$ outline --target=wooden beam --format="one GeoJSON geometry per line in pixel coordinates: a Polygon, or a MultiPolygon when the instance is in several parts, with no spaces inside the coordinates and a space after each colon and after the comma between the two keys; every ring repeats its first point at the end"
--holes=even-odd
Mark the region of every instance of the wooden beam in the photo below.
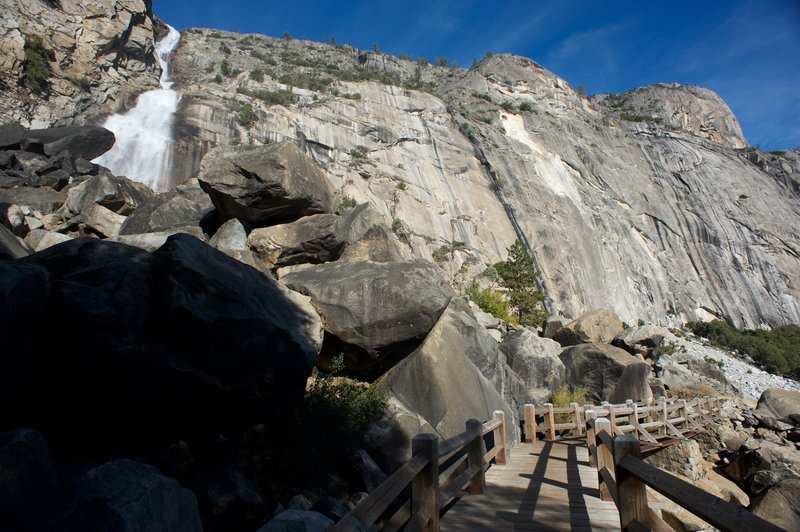
{"type": "Polygon", "coordinates": [[[776,532],[783,530],[754,515],[745,509],[737,507],[679,478],[665,472],[630,455],[620,457],[617,463],[617,474],[623,471],[640,479],[648,486],[670,499],[712,525],[724,531],[743,531],[776,532]]]}
{"type": "Polygon", "coordinates": [[[641,462],[641,450],[638,440],[632,436],[621,436],[614,439],[614,458],[615,476],[618,493],[616,500],[620,514],[620,524],[623,531],[628,529],[635,523],[647,523],[649,519],[649,511],[645,484],[633,473],[618,466],[624,461],[636,461],[641,462]]]}
{"type": "Polygon", "coordinates": [[[416,515],[422,514],[428,517],[423,529],[427,532],[439,532],[439,484],[438,437],[433,434],[421,434],[414,437],[412,441],[412,455],[421,455],[428,459],[428,464],[412,479],[412,521],[416,515]]]}
{"type": "Polygon", "coordinates": [[[499,446],[500,450],[496,456],[496,462],[498,465],[502,465],[506,464],[508,452],[507,449],[506,428],[505,421],[505,413],[501,410],[497,410],[493,412],[493,418],[500,421],[499,425],[494,432],[495,446],[499,446]]]}
{"type": "Polygon", "coordinates": [[[535,406],[531,404],[525,404],[523,407],[524,431],[525,435],[525,442],[530,443],[536,442],[536,432],[537,428],[536,423],[536,419],[535,406]]]}
{"type": "Polygon", "coordinates": [[[484,493],[486,487],[485,472],[485,465],[484,456],[486,451],[483,436],[481,432],[481,422],[476,419],[471,419],[466,422],[466,430],[474,435],[474,439],[469,444],[467,450],[467,467],[472,468],[477,466],[477,472],[470,480],[468,487],[469,493],[474,494],[484,493]]]}
{"type": "Polygon", "coordinates": [[[548,437],[551,441],[556,439],[555,428],[555,421],[552,403],[546,403],[544,406],[547,408],[546,421],[548,429],[548,437]]]}

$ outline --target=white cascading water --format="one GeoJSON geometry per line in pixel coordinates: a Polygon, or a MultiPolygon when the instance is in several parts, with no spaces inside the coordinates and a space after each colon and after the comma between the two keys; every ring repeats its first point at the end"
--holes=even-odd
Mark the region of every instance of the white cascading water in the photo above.
{"type": "Polygon", "coordinates": [[[155,45],[156,55],[162,70],[160,81],[161,89],[149,91],[139,96],[136,106],[124,114],[116,114],[108,117],[103,126],[115,133],[116,141],[112,149],[93,161],[108,168],[116,175],[125,176],[130,179],[144,183],[157,192],[164,192],[170,183],[168,177],[172,137],[171,132],[174,113],[177,109],[179,94],[171,89],[173,83],[169,81],[168,62],[170,55],[179,42],[180,33],[169,25],[169,33],[155,45]]]}

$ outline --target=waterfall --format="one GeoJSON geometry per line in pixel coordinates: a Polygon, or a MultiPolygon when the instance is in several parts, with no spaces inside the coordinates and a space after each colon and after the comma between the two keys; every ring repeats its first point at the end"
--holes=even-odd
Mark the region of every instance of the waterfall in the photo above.
{"type": "Polygon", "coordinates": [[[116,141],[112,149],[93,161],[107,167],[116,175],[124,175],[130,179],[144,183],[157,192],[164,192],[169,185],[170,150],[172,143],[171,127],[179,99],[178,93],[171,89],[173,83],[169,81],[168,59],[180,40],[180,33],[168,25],[169,33],[155,45],[156,55],[162,70],[160,81],[160,89],[148,91],[139,96],[136,105],[125,114],[116,114],[108,117],[103,126],[115,133],[116,141]]]}

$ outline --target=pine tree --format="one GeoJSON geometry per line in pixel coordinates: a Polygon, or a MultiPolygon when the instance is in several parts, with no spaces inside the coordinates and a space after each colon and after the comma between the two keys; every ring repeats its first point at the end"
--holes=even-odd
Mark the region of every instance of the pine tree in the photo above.
{"type": "Polygon", "coordinates": [[[501,278],[501,285],[506,288],[510,303],[516,310],[520,325],[541,326],[547,318],[547,313],[540,305],[547,295],[537,288],[537,280],[538,272],[532,259],[522,241],[518,239],[508,250],[508,259],[504,262],[497,263],[495,267],[501,278]]]}

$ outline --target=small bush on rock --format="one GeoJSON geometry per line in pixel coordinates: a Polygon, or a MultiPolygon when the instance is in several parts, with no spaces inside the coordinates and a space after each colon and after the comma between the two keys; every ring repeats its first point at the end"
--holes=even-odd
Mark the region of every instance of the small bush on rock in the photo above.
{"type": "Polygon", "coordinates": [[[50,77],[51,73],[43,41],[41,37],[34,36],[26,38],[24,46],[23,82],[26,87],[37,93],[43,93],[48,87],[47,79],[50,77]]]}
{"type": "MultiPolygon", "coordinates": [[[[555,408],[568,407],[573,403],[584,404],[586,400],[585,396],[586,392],[584,388],[580,387],[574,389],[565,384],[552,393],[551,402],[555,408]]],[[[573,418],[571,414],[568,413],[564,414],[555,414],[555,423],[567,423],[571,422],[573,418]]]]}
{"type": "Polygon", "coordinates": [[[470,299],[477,304],[481,310],[488,313],[497,318],[509,322],[517,321],[509,315],[509,303],[501,292],[487,288],[481,289],[477,281],[473,281],[467,289],[467,294],[470,299]]]}

